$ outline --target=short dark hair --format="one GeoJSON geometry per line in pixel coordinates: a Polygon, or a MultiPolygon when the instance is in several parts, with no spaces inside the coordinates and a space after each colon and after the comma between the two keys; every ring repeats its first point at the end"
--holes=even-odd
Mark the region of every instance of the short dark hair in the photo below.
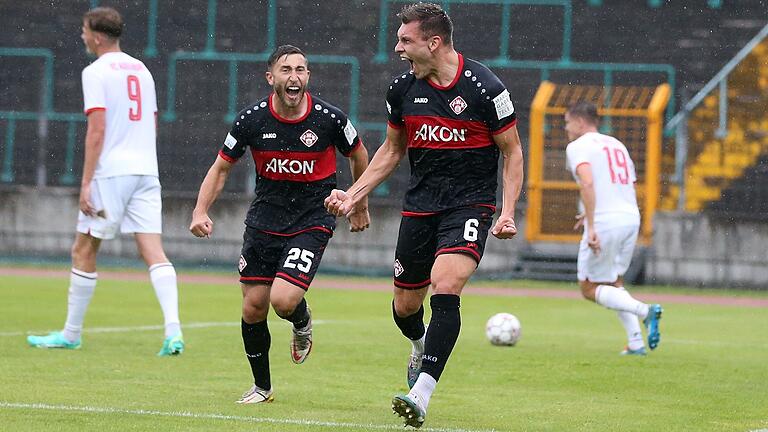
{"type": "MultiPolygon", "coordinates": [[[[292,45],[281,45],[275,49],[269,57],[267,61],[267,70],[271,70],[272,67],[279,58],[286,55],[295,54],[299,54],[306,58],[307,58],[306,54],[299,48],[292,45]]],[[[307,67],[308,65],[308,59],[307,61],[307,67]]]]}
{"type": "Polygon", "coordinates": [[[453,24],[451,19],[445,11],[438,4],[418,2],[418,3],[405,6],[398,15],[403,25],[412,22],[419,22],[419,28],[425,39],[436,35],[441,37],[446,45],[452,45],[453,24]]]}
{"type": "Polygon", "coordinates": [[[91,31],[99,32],[117,40],[121,35],[124,27],[124,22],[119,12],[113,8],[109,7],[98,7],[90,10],[83,15],[83,20],[91,31]]]}
{"type": "Polygon", "coordinates": [[[599,117],[596,105],[590,102],[582,101],[574,104],[566,111],[569,115],[581,118],[589,122],[594,125],[597,125],[599,122],[599,117]]]}

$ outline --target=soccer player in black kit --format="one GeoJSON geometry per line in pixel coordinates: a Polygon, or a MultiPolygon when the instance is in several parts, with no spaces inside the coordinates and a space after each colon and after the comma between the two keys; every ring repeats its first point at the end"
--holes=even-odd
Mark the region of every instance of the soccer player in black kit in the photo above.
{"type": "Polygon", "coordinates": [[[394,77],[387,93],[388,125],[385,140],[363,175],[346,191],[335,190],[325,199],[326,209],[339,216],[354,214],[354,210],[374,188],[390,175],[407,152],[411,171],[408,191],[405,195],[402,219],[395,255],[393,317],[400,330],[413,344],[407,370],[410,393],[393,397],[392,409],[403,418],[406,426],[420,427],[424,421],[429,401],[458,337],[460,328],[460,293],[481,259],[489,229],[497,238],[506,239],[515,236],[514,210],[521,188],[523,173],[523,159],[513,104],[504,85],[487,67],[456,52],[452,43],[452,23],[448,15],[436,4],[419,3],[402,8],[395,52],[412,66],[409,71],[394,77]],[[491,229],[496,203],[498,160],[501,153],[502,159],[503,200],[499,217],[491,229]],[[432,314],[428,329],[423,322],[423,306],[429,287],[433,290],[430,302],[432,314]]]}
{"type": "MultiPolygon", "coordinates": [[[[293,335],[290,346],[292,362],[303,363],[312,348],[312,326],[311,315],[304,296],[316,273],[323,253],[335,228],[335,218],[324,210],[323,200],[336,186],[336,149],[349,158],[353,179],[358,179],[368,165],[368,155],[355,129],[342,111],[306,91],[310,75],[306,56],[298,47],[284,45],[277,48],[268,59],[266,77],[273,90],[269,96],[247,107],[238,113],[218,155],[202,183],[189,230],[197,237],[210,237],[214,225],[207,212],[222,189],[232,166],[250,147],[256,169],[255,197],[248,211],[239,268],[243,299],[241,328],[245,351],[253,373],[254,385],[236,402],[245,404],[271,402],[273,397],[269,365],[270,336],[267,319],[270,303],[278,316],[293,323],[293,335]]],[[[369,224],[367,201],[361,199],[349,216],[350,231],[363,231],[369,224]]]]}

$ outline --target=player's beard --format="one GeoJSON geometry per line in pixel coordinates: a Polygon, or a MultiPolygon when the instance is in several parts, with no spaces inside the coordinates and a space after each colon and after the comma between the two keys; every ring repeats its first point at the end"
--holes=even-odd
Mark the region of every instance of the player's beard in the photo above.
{"type": "Polygon", "coordinates": [[[307,88],[303,85],[296,85],[299,89],[295,97],[290,96],[286,86],[281,88],[275,88],[275,92],[280,100],[286,107],[291,108],[295,108],[299,106],[303,99],[307,88]]]}

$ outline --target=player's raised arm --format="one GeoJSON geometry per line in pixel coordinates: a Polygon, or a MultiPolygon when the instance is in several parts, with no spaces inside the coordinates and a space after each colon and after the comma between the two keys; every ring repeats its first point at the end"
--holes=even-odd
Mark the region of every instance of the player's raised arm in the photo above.
{"type": "Polygon", "coordinates": [[[501,239],[511,238],[518,232],[514,220],[515,207],[521,191],[524,167],[521,143],[516,126],[513,126],[503,132],[494,136],[494,141],[500,149],[503,158],[502,179],[502,205],[499,217],[492,231],[493,235],[501,239]]]}
{"type": "Polygon", "coordinates": [[[405,130],[388,126],[385,140],[376,153],[365,171],[346,192],[335,190],[325,200],[325,207],[331,213],[337,216],[346,216],[350,215],[354,207],[358,206],[368,195],[374,189],[394,171],[404,156],[407,148],[407,143],[405,130]]]}
{"type": "Polygon", "coordinates": [[[207,214],[210,207],[219,195],[225,183],[233,164],[228,161],[219,155],[208,171],[202,183],[199,191],[196,205],[193,211],[191,224],[189,230],[197,237],[207,237],[211,235],[213,230],[213,223],[207,214]]]}

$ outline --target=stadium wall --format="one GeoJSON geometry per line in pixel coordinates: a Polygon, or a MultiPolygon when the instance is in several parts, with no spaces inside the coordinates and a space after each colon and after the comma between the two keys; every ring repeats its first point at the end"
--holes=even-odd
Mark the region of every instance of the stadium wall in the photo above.
{"type": "Polygon", "coordinates": [[[736,223],[732,220],[703,213],[657,213],[654,222],[654,240],[646,261],[645,273],[646,281],[657,283],[681,284],[699,286],[767,288],[768,274],[768,264],[765,252],[765,245],[768,240],[768,224],[761,222],[748,222],[740,221],[736,223]]]}
{"type": "MultiPolygon", "coordinates": [[[[760,222],[735,224],[706,214],[658,213],[654,222],[654,240],[646,255],[645,283],[704,286],[765,288],[768,272],[764,246],[768,240],[768,225],[760,222]]],[[[77,190],[70,188],[51,188],[18,187],[0,189],[0,258],[14,258],[26,262],[66,259],[73,240],[77,209],[77,190]]],[[[213,237],[209,239],[196,239],[188,231],[195,196],[170,193],[164,197],[164,242],[168,255],[176,263],[199,268],[231,266],[233,270],[239,256],[243,230],[243,220],[249,204],[249,199],[233,194],[223,194],[210,212],[215,224],[213,237]]],[[[390,275],[400,218],[400,204],[372,206],[372,227],[361,235],[348,232],[346,222],[341,221],[323,259],[321,271],[374,275],[390,275]]],[[[514,275],[522,252],[527,245],[522,236],[510,241],[501,241],[490,236],[484,257],[478,271],[479,277],[501,277],[514,275]]],[[[131,237],[122,236],[102,244],[102,256],[132,260],[139,259],[131,237]]],[[[522,213],[518,211],[519,229],[524,230],[522,213]]]]}
{"type": "MultiPolygon", "coordinates": [[[[78,201],[77,190],[72,188],[51,188],[18,187],[0,189],[0,222],[0,258],[24,262],[45,261],[61,261],[68,256],[74,238],[78,201]]],[[[250,203],[249,199],[235,194],[223,194],[216,202],[210,214],[214,222],[214,235],[209,239],[197,239],[188,232],[196,196],[173,193],[165,195],[163,203],[164,245],[169,258],[176,263],[203,268],[229,266],[234,270],[240,253],[245,215],[250,203]]],[[[322,261],[321,272],[343,272],[368,275],[390,275],[400,219],[400,203],[389,205],[379,205],[371,208],[372,226],[363,233],[349,233],[347,223],[341,220],[322,261]]],[[[512,241],[502,241],[490,238],[478,274],[485,277],[508,273],[513,270],[522,244],[522,236],[512,241]]],[[[139,259],[131,236],[121,236],[114,240],[102,242],[101,256],[131,260],[139,259]]]]}

